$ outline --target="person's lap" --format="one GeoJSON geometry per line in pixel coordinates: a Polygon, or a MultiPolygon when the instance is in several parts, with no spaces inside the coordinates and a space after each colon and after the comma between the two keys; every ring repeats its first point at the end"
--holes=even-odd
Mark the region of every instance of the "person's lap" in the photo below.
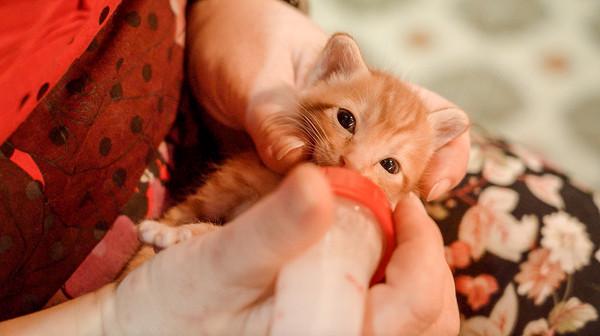
{"type": "Polygon", "coordinates": [[[459,307],[464,319],[461,324],[464,335],[507,335],[511,334],[548,335],[572,332],[584,335],[596,335],[600,327],[596,310],[600,305],[599,281],[600,277],[600,195],[578,185],[538,155],[517,144],[484,137],[472,131],[472,146],[468,172],[463,181],[444,198],[427,206],[430,215],[437,221],[445,240],[447,259],[454,272],[459,307]]]}

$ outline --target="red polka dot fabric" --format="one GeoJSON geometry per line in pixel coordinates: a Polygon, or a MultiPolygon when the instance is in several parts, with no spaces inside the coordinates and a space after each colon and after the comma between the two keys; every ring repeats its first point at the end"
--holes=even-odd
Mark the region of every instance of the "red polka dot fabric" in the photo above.
{"type": "MultiPolygon", "coordinates": [[[[0,201],[0,320],[38,310],[61,287],[102,239],[118,217],[121,223],[133,223],[147,216],[156,216],[164,193],[160,187],[165,177],[165,154],[157,149],[170,128],[176,113],[181,89],[183,52],[181,41],[184,2],[164,0],[91,1],[15,1],[0,7],[0,16],[3,20],[0,32],[0,74],[3,93],[0,100],[0,201]],[[22,21],[14,17],[23,15],[22,21]]],[[[78,294],[90,287],[80,283],[70,283],[71,290],[78,294]]],[[[107,254],[101,251],[94,255],[106,258],[107,254]]]]}
{"type": "Polygon", "coordinates": [[[38,0],[7,1],[0,5],[0,74],[0,107],[0,121],[0,143],[4,142],[29,115],[40,101],[59,80],[72,63],[88,46],[90,42],[119,6],[122,0],[106,0],[102,1],[84,0],[60,0],[56,1],[38,0]]]}

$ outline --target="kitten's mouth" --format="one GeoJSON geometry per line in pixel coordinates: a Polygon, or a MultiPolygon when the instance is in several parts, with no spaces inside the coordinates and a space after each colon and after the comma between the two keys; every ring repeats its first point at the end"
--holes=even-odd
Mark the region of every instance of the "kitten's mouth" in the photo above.
{"type": "Polygon", "coordinates": [[[337,167],[342,166],[341,156],[334,153],[335,149],[329,148],[328,144],[324,144],[319,141],[309,138],[308,139],[304,138],[305,142],[307,145],[306,160],[320,166],[332,166],[337,167]]]}

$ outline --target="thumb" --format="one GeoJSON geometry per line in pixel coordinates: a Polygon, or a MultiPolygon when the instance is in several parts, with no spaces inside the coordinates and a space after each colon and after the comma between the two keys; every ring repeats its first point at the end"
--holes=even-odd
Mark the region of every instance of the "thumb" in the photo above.
{"type": "MultiPolygon", "coordinates": [[[[420,181],[421,187],[425,194],[428,202],[437,199],[459,183],[463,178],[466,172],[469,157],[470,143],[470,136],[467,129],[462,135],[451,141],[435,152],[428,165],[428,170],[422,181],[420,181]]],[[[430,112],[453,109],[458,109],[456,105],[435,93],[419,86],[407,83],[420,97],[422,101],[430,112]]]]}
{"type": "Polygon", "coordinates": [[[307,164],[294,169],[275,192],[265,198],[221,230],[221,236],[214,242],[220,250],[218,260],[219,270],[224,282],[237,285],[262,287],[271,284],[279,270],[288,260],[301,253],[321,238],[333,222],[332,201],[332,193],[327,181],[320,171],[314,166],[307,164]]]}
{"type": "MultiPolygon", "coordinates": [[[[297,163],[301,161],[306,152],[306,144],[304,140],[296,134],[297,128],[295,123],[289,113],[294,113],[285,109],[292,109],[295,104],[288,102],[284,102],[262,99],[262,102],[253,105],[246,118],[246,129],[252,138],[255,145],[256,149],[265,165],[276,172],[283,173],[287,171],[297,163]]],[[[279,94],[279,100],[285,99],[285,95],[279,94]]]]}

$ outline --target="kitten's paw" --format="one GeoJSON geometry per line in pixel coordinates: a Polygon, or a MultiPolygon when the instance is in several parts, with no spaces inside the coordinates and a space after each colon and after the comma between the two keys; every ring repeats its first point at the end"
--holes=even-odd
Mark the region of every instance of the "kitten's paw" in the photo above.
{"type": "Polygon", "coordinates": [[[193,235],[190,230],[184,227],[174,227],[152,220],[145,220],[138,225],[138,237],[141,242],[154,246],[156,248],[163,249],[188,239],[193,235]]]}
{"type": "Polygon", "coordinates": [[[138,238],[142,243],[149,244],[153,244],[154,238],[160,229],[161,224],[159,222],[152,220],[145,220],[138,224],[137,228],[138,234],[138,238]]]}

